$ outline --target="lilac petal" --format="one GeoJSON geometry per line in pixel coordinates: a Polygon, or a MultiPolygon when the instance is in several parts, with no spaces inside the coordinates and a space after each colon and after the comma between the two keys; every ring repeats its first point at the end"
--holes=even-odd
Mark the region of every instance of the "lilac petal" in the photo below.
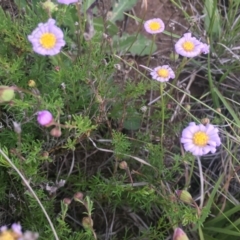
{"type": "Polygon", "coordinates": [[[193,133],[189,131],[191,130],[187,129],[184,129],[182,133],[182,137],[185,138],[192,139],[193,137],[193,133]]]}
{"type": "Polygon", "coordinates": [[[183,137],[180,139],[181,143],[192,143],[193,142],[192,139],[184,138],[183,137]]]}

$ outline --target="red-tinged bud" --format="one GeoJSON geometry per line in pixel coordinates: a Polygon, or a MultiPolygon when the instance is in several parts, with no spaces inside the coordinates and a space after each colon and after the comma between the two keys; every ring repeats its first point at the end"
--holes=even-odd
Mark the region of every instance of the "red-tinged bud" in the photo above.
{"type": "Polygon", "coordinates": [[[180,228],[176,228],[174,231],[173,240],[189,240],[189,239],[185,232],[180,228]]]}
{"type": "Polygon", "coordinates": [[[92,221],[91,217],[84,217],[82,220],[82,224],[84,228],[88,229],[93,227],[93,219],[92,221]]]}
{"type": "Polygon", "coordinates": [[[51,136],[56,137],[56,138],[60,137],[62,133],[60,128],[58,127],[54,127],[50,132],[51,136]]]}
{"type": "Polygon", "coordinates": [[[37,120],[39,124],[46,127],[50,126],[53,122],[53,118],[52,114],[48,111],[46,110],[42,110],[44,111],[39,111],[37,114],[37,120]]]}
{"type": "Polygon", "coordinates": [[[64,204],[69,205],[70,205],[72,200],[69,198],[64,198],[63,201],[64,204]]]}
{"type": "Polygon", "coordinates": [[[193,203],[193,200],[191,195],[188,191],[184,190],[176,190],[176,193],[180,200],[181,200],[186,203],[191,203],[189,204],[193,203]]]}
{"type": "Polygon", "coordinates": [[[84,196],[82,192],[78,192],[74,194],[74,200],[78,200],[82,201],[84,196]]]}

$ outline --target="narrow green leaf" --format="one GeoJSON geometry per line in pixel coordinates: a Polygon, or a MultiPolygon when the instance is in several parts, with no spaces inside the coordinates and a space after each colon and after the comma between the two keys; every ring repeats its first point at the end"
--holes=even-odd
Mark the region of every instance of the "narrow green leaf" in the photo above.
{"type": "Polygon", "coordinates": [[[217,6],[217,2],[214,0],[205,0],[204,9],[204,13],[206,17],[205,16],[204,20],[205,30],[206,28],[207,32],[211,32],[214,35],[219,37],[220,35],[221,37],[221,30],[220,15],[217,6]]]}
{"type": "Polygon", "coordinates": [[[232,108],[228,102],[224,97],[215,86],[214,89],[213,89],[218,96],[219,98],[227,109],[231,115],[238,126],[240,126],[240,120],[233,109],[232,108]]]}
{"type": "Polygon", "coordinates": [[[225,228],[208,227],[207,227],[205,227],[205,229],[213,232],[220,233],[233,236],[239,236],[240,238],[240,232],[229,230],[225,228]]]}
{"type": "Polygon", "coordinates": [[[234,214],[240,211],[240,205],[238,205],[236,206],[225,212],[224,211],[224,215],[222,214],[215,218],[211,220],[206,223],[207,225],[211,225],[213,226],[217,224],[218,222],[223,220],[227,218],[225,217],[229,217],[234,214]]]}
{"type": "Polygon", "coordinates": [[[123,20],[124,16],[124,12],[131,9],[133,7],[134,7],[137,2],[137,0],[119,0],[119,2],[114,4],[112,12],[112,14],[109,20],[113,22],[116,22],[118,20],[123,20]]]}

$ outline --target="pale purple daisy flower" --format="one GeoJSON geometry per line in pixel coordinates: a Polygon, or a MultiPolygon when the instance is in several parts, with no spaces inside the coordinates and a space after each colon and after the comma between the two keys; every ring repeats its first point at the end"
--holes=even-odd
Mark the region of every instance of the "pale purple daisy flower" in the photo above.
{"type": "Polygon", "coordinates": [[[58,2],[59,3],[68,5],[74,3],[78,2],[78,0],[57,0],[58,2]]]}
{"type": "Polygon", "coordinates": [[[203,44],[202,42],[201,53],[206,54],[208,54],[210,51],[210,46],[208,44],[204,43],[203,44]]]}
{"type": "Polygon", "coordinates": [[[22,234],[23,236],[22,229],[22,228],[20,224],[16,223],[14,223],[13,225],[12,223],[11,229],[9,229],[5,226],[2,226],[0,229],[0,239],[11,239],[22,240],[22,234]]]}
{"type": "Polygon", "coordinates": [[[11,227],[12,231],[18,234],[18,235],[22,235],[22,226],[21,225],[17,223],[13,223],[11,227]]]}
{"type": "Polygon", "coordinates": [[[215,153],[217,148],[215,147],[220,146],[221,142],[220,138],[218,134],[218,129],[216,128],[211,124],[204,125],[202,124],[197,125],[193,122],[191,122],[188,127],[185,128],[182,133],[181,140],[181,144],[182,142],[185,150],[190,152],[195,156],[200,156],[210,153],[208,152],[215,153]]]}
{"type": "Polygon", "coordinates": [[[173,71],[170,67],[169,65],[162,65],[164,66],[160,66],[153,69],[150,74],[151,74],[152,78],[160,82],[166,82],[170,80],[168,79],[172,79],[175,78],[175,75],[173,71]]]}
{"type": "Polygon", "coordinates": [[[183,57],[188,57],[190,58],[195,57],[201,53],[202,47],[202,43],[194,37],[191,36],[191,33],[185,33],[183,37],[179,39],[175,45],[175,51],[180,55],[185,56],[183,57]]]}
{"type": "Polygon", "coordinates": [[[165,28],[165,25],[163,21],[159,18],[156,18],[148,20],[144,23],[144,27],[147,32],[151,34],[155,34],[163,32],[165,28]]]}
{"type": "Polygon", "coordinates": [[[53,118],[52,114],[48,111],[46,110],[42,110],[44,111],[39,111],[37,114],[37,120],[40,125],[44,126],[48,126],[53,122],[53,118]]]}
{"type": "Polygon", "coordinates": [[[33,49],[36,53],[43,55],[50,55],[50,56],[58,54],[63,46],[65,45],[64,36],[64,35],[61,29],[55,25],[56,20],[52,19],[49,19],[46,23],[42,23],[38,24],[38,27],[33,31],[31,35],[28,36],[28,40],[32,43],[33,49]]]}

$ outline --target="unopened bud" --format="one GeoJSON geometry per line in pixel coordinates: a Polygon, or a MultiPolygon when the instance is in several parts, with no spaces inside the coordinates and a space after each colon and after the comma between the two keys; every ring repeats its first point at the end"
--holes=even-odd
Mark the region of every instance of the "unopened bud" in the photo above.
{"type": "Polygon", "coordinates": [[[46,151],[44,151],[41,155],[42,157],[47,158],[49,157],[49,153],[46,151]]]}
{"type": "Polygon", "coordinates": [[[21,124],[13,121],[13,123],[14,131],[18,134],[20,134],[22,130],[21,128],[21,124]]]}
{"type": "Polygon", "coordinates": [[[147,111],[147,106],[143,106],[139,109],[144,113],[147,111]]]}
{"type": "Polygon", "coordinates": [[[37,120],[40,125],[47,127],[51,125],[53,121],[53,117],[51,113],[49,111],[45,110],[41,111],[40,110],[37,114],[37,120]]]}
{"type": "Polygon", "coordinates": [[[121,65],[119,64],[114,64],[114,68],[118,70],[121,70],[121,65]]]}
{"type": "Polygon", "coordinates": [[[104,102],[102,98],[99,94],[96,94],[96,102],[102,104],[104,102]]]}
{"type": "Polygon", "coordinates": [[[176,228],[174,231],[173,240],[189,240],[189,239],[184,231],[180,228],[176,228]]]}
{"type": "Polygon", "coordinates": [[[28,86],[31,87],[31,88],[36,86],[36,82],[33,80],[29,80],[28,82],[28,86]]]}
{"type": "Polygon", "coordinates": [[[41,4],[43,9],[51,13],[58,10],[57,5],[52,2],[50,1],[52,0],[47,0],[46,2],[42,3],[41,4]]]}
{"type": "Polygon", "coordinates": [[[54,67],[55,71],[59,72],[60,70],[60,66],[56,66],[54,67]]]}
{"type": "Polygon", "coordinates": [[[88,229],[93,227],[93,219],[92,221],[91,217],[84,217],[82,220],[82,224],[84,228],[88,229]]]}
{"type": "Polygon", "coordinates": [[[186,110],[190,111],[191,110],[191,106],[188,104],[185,105],[186,110]]]}
{"type": "Polygon", "coordinates": [[[11,101],[14,97],[15,93],[14,94],[14,89],[10,87],[6,86],[0,86],[0,102],[7,102],[11,101]]]}
{"type": "Polygon", "coordinates": [[[205,125],[209,124],[210,122],[209,118],[203,118],[201,121],[202,124],[205,125]]]}
{"type": "Polygon", "coordinates": [[[64,198],[63,201],[64,204],[69,205],[71,204],[71,199],[69,198],[64,198]]]}
{"type": "Polygon", "coordinates": [[[128,167],[127,162],[125,161],[123,161],[119,163],[119,168],[122,169],[126,170],[128,167]]]}
{"type": "Polygon", "coordinates": [[[82,192],[78,192],[74,194],[74,200],[78,200],[82,201],[83,200],[83,196],[84,196],[82,192]]]}
{"type": "Polygon", "coordinates": [[[193,203],[193,200],[191,195],[188,191],[184,190],[176,190],[176,193],[180,200],[186,203],[191,203],[189,204],[193,203]]]}
{"type": "Polygon", "coordinates": [[[62,135],[61,129],[58,127],[54,127],[50,132],[51,136],[58,138],[59,137],[62,135]]]}

